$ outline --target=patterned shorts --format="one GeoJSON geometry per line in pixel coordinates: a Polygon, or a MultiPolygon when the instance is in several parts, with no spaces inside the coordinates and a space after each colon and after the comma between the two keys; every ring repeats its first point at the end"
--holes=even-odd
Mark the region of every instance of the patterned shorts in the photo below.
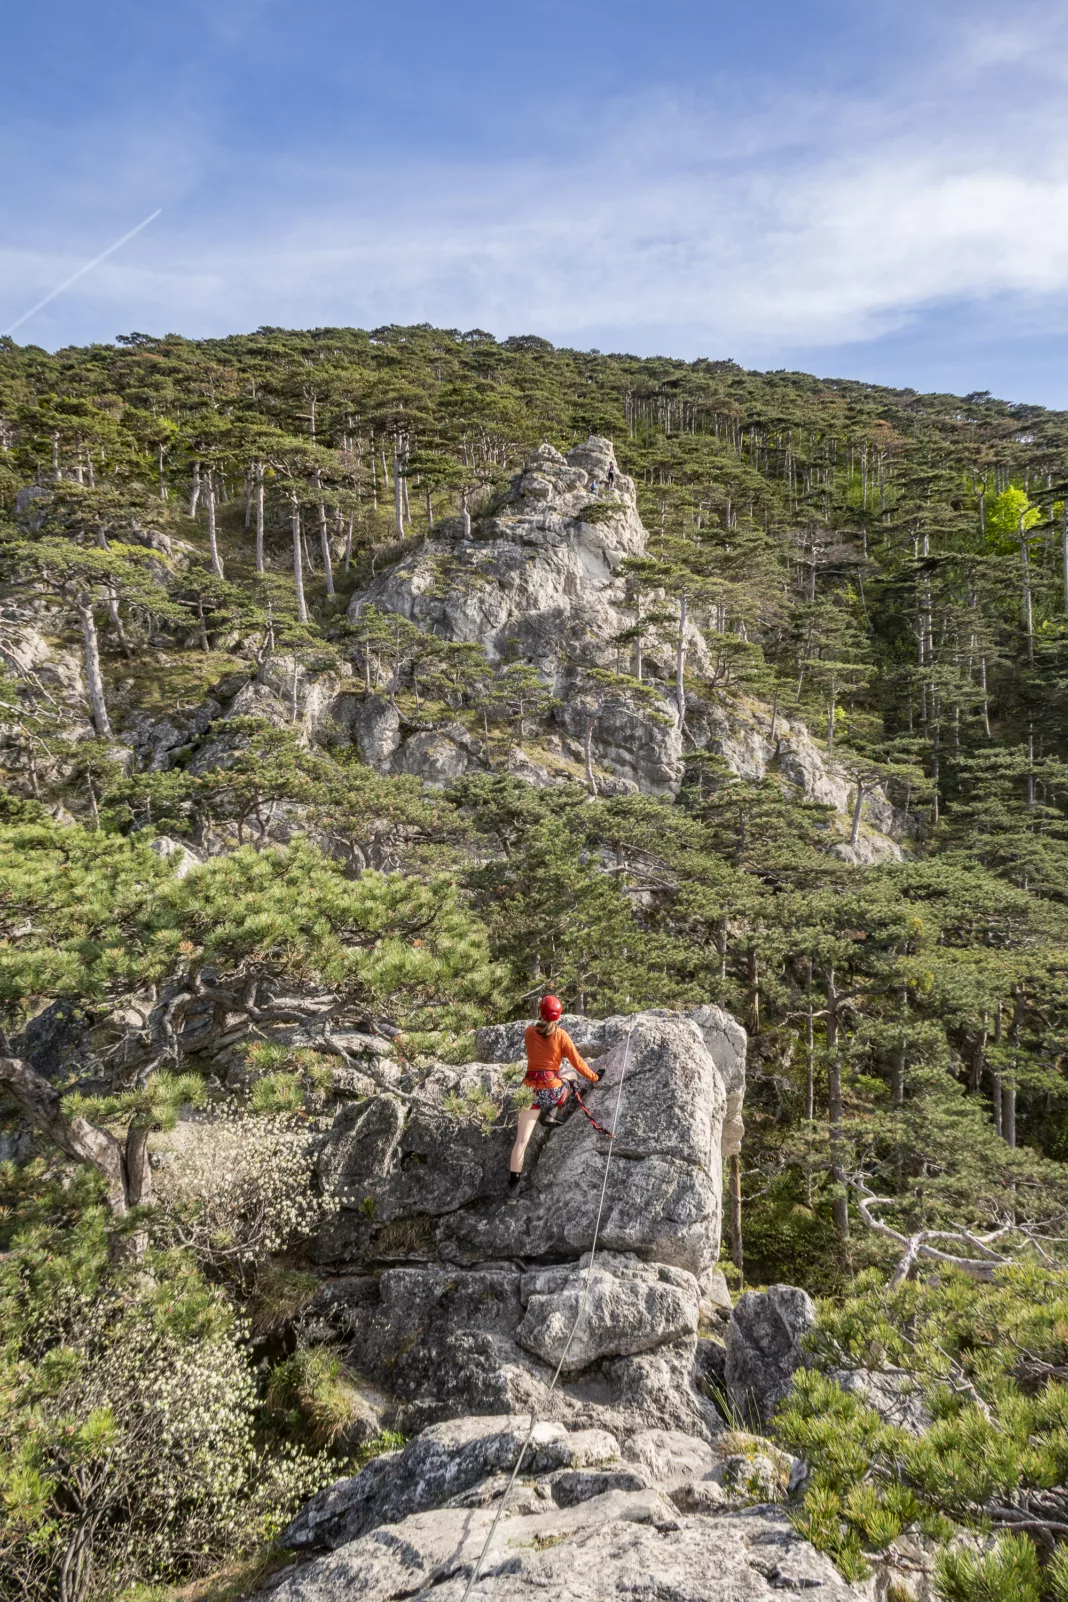
{"type": "Polygon", "coordinates": [[[566,1100],[569,1094],[569,1089],[565,1084],[560,1086],[541,1089],[535,1091],[531,1107],[543,1110],[548,1110],[562,1105],[566,1100]]]}

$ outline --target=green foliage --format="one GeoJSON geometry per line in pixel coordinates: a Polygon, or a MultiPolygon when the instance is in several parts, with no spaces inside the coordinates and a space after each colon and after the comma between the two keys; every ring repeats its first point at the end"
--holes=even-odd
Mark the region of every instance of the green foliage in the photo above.
{"type": "Polygon", "coordinates": [[[149,1274],[117,1275],[107,1262],[105,1216],[96,1181],[82,1171],[64,1185],[9,1163],[0,1170],[0,1496],[6,1514],[0,1529],[0,1588],[42,1602],[56,1594],[61,1568],[71,1602],[113,1597],[138,1576],[181,1577],[193,1561],[207,1565],[264,1538],[330,1471],[303,1448],[265,1447],[256,1431],[257,1403],[240,1322],[225,1299],[182,1255],[156,1254],[149,1274]]]}
{"type": "MultiPolygon", "coordinates": [[[[806,1458],[813,1468],[797,1518],[798,1528],[851,1572],[858,1540],[866,1551],[884,1548],[910,1524],[946,1541],[957,1527],[978,1530],[1015,1521],[1021,1497],[1064,1482],[1068,1471],[1068,1390],[1061,1381],[1068,1352],[1068,1278],[1032,1262],[1001,1271],[989,1285],[955,1272],[888,1290],[876,1273],[869,1273],[839,1302],[824,1301],[812,1345],[817,1367],[799,1373],[774,1422],[777,1439],[806,1458]],[[873,1408],[820,1371],[844,1366],[890,1371],[903,1398],[911,1392],[929,1404],[933,1422],[918,1435],[886,1423],[873,1408]]],[[[1034,1547],[1026,1535],[1005,1536],[993,1553],[977,1555],[965,1548],[943,1555],[938,1584],[946,1597],[974,1599],[1022,1594],[1040,1581],[1034,1547]]]]}
{"type": "Polygon", "coordinates": [[[182,879],[141,840],[44,824],[0,828],[0,892],[8,931],[29,920],[32,930],[0,948],[0,998],[10,1012],[52,996],[107,997],[177,973],[195,974],[208,964],[219,976],[236,976],[260,969],[299,980],[342,987],[354,1002],[380,1011],[430,1038],[462,1027],[479,1014],[499,983],[482,927],[460,903],[454,884],[444,876],[427,881],[368,872],[355,881],[308,843],[297,840],[290,848],[258,852],[249,846],[208,862],[182,879]]]}
{"type": "Polygon", "coordinates": [[[1001,1538],[992,1552],[977,1554],[966,1551],[950,1551],[939,1554],[936,1576],[937,1593],[948,1602],[1038,1602],[1047,1590],[1034,1544],[1024,1535],[1008,1535],[1001,1538]]]}
{"type": "Polygon", "coordinates": [[[326,1346],[301,1349],[271,1369],[265,1391],[265,1407],[268,1415],[281,1422],[292,1438],[318,1448],[345,1444],[346,1433],[351,1427],[359,1405],[359,1394],[354,1375],[347,1370],[336,1352],[326,1346]]]}

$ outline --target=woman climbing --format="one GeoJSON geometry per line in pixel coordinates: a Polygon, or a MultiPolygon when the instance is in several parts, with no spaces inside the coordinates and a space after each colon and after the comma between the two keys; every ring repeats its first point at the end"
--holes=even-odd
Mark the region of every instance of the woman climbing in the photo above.
{"type": "Polygon", "coordinates": [[[584,1061],[567,1032],[557,1023],[562,1013],[561,1003],[555,996],[546,995],[539,1005],[540,1021],[527,1027],[525,1034],[528,1068],[523,1083],[534,1091],[531,1107],[520,1112],[517,1134],[509,1162],[509,1187],[513,1189],[519,1186],[527,1147],[535,1125],[540,1121],[551,1128],[563,1122],[557,1115],[571,1093],[558,1071],[564,1058],[578,1073],[594,1084],[600,1078],[584,1061]]]}

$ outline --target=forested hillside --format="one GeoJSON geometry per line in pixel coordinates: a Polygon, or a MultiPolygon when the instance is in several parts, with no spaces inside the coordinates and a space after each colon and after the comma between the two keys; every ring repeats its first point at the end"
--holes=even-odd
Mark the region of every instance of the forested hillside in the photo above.
{"type": "MultiPolygon", "coordinates": [[[[57,354],[0,341],[0,655],[3,659],[0,997],[7,1040],[0,1295],[9,1339],[0,1391],[4,1494],[19,1516],[0,1537],[5,1595],[30,1597],[87,1595],[96,1539],[122,1584],[177,1579],[280,1528],[286,1512],[355,1448],[336,1360],[287,1348],[283,1332],[312,1292],[299,1245],[331,1210],[311,1185],[301,1131],[323,1127],[346,1028],[420,1066],[470,1059],[472,1027],[526,1015],[546,988],[589,1016],[716,1002],[750,1032],[745,1144],[730,1173],[731,1274],[855,1300],[855,1275],[938,1261],[1057,1260],[1068,1196],[1068,415],[976,395],[925,395],[706,360],[641,359],[422,326],[257,333],[206,341],[139,335],[57,354]],[[545,442],[566,454],[590,436],[611,442],[618,474],[633,481],[648,545],[613,569],[622,626],[587,651],[569,634],[552,673],[517,634],[492,645],[422,624],[388,602],[391,574],[440,600],[490,583],[457,565],[491,530],[526,459],[545,442]],[[209,1182],[154,1183],[150,1142],[193,1107],[219,1114],[231,1154],[209,1182]],[[153,1478],[151,1443],[109,1411],[113,1394],[146,1395],[177,1367],[196,1408],[172,1407],[174,1479],[153,1478]],[[269,1024],[295,1020],[314,1044],[274,1044],[269,1024]],[[99,1468],[120,1438],[122,1474],[99,1468]],[[192,1414],[216,1440],[206,1463],[192,1414]]],[[[593,475],[581,521],[610,529],[620,496],[593,475]]],[[[1063,1375],[1064,1326],[1052,1317],[1042,1360],[1063,1375]]]]}

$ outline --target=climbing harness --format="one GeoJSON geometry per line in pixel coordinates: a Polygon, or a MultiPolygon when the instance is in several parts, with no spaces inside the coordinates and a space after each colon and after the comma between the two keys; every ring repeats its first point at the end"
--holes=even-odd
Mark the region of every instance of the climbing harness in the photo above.
{"type": "MultiPolygon", "coordinates": [[[[605,1166],[590,1251],[590,1257],[578,1310],[552,1379],[546,1400],[553,1394],[588,1302],[613,1150],[611,1143],[607,1150],[605,1166]]],[[[533,1412],[529,1429],[487,1535],[463,1595],[462,1602],[469,1602],[524,1459],[540,1420],[538,1414],[533,1412]]],[[[633,1023],[628,1033],[613,1115],[613,1131],[601,1130],[612,1142],[618,1124],[622,1093],[628,1067],[633,1029],[633,1023]]],[[[595,1128],[599,1128],[575,1091],[579,1104],[595,1128]]]]}

